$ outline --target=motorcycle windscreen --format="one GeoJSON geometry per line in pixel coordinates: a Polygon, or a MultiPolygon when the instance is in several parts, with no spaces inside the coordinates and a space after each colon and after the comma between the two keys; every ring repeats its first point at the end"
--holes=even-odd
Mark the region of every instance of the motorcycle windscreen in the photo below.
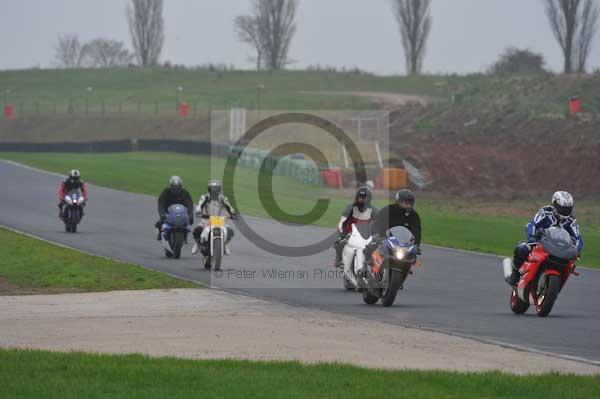
{"type": "Polygon", "coordinates": [[[179,204],[175,204],[170,206],[167,211],[167,223],[173,227],[177,227],[186,226],[189,222],[189,218],[187,210],[185,206],[179,204]]]}
{"type": "Polygon", "coordinates": [[[577,257],[577,250],[569,233],[565,229],[558,227],[553,227],[546,230],[543,237],[540,242],[545,250],[551,255],[558,258],[568,260],[573,259],[577,257]]]}
{"type": "Polygon", "coordinates": [[[395,244],[406,247],[414,245],[414,237],[412,233],[411,233],[409,229],[403,226],[395,226],[387,231],[387,236],[392,240],[396,241],[395,244]]]}
{"type": "Polygon", "coordinates": [[[71,190],[68,192],[68,196],[72,198],[79,198],[83,196],[81,191],[77,189],[73,189],[75,190],[71,190]]]}

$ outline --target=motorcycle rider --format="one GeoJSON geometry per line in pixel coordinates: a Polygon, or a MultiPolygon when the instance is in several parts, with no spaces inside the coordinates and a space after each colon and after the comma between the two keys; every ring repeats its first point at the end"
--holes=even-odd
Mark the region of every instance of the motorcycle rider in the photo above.
{"type": "MultiPolygon", "coordinates": [[[[65,196],[72,190],[81,190],[83,196],[87,203],[88,197],[88,191],[86,185],[81,178],[80,170],[73,169],[65,179],[60,183],[58,191],[59,203],[58,205],[59,209],[59,218],[63,219],[63,208],[65,204],[65,196]]],[[[81,214],[82,218],[84,214],[83,209],[81,214]]]]}
{"type": "MultiPolygon", "coordinates": [[[[389,205],[381,209],[374,218],[371,225],[372,241],[364,250],[365,260],[368,260],[384,238],[387,231],[392,227],[401,226],[408,228],[415,238],[415,244],[417,247],[417,253],[420,254],[421,232],[421,220],[418,212],[414,209],[415,201],[415,195],[410,189],[402,189],[395,194],[395,203],[389,205]]],[[[366,271],[366,264],[363,270],[366,271]]]]}
{"type": "Polygon", "coordinates": [[[183,180],[178,176],[172,176],[169,180],[169,187],[163,190],[158,199],[158,211],[159,219],[154,226],[158,229],[157,236],[157,240],[161,241],[161,229],[166,219],[167,210],[171,205],[178,204],[184,205],[187,209],[190,221],[189,222],[191,226],[194,222],[193,201],[191,196],[187,190],[183,188],[183,180]]]}
{"type": "MultiPolygon", "coordinates": [[[[213,179],[208,182],[208,192],[200,197],[196,210],[196,215],[203,217],[193,232],[195,243],[192,249],[192,253],[195,254],[199,251],[202,244],[207,238],[202,234],[205,229],[209,227],[207,218],[210,216],[222,216],[224,213],[232,219],[237,219],[237,213],[226,196],[222,192],[222,183],[218,180],[213,179]]],[[[224,251],[225,255],[231,255],[228,244],[231,240],[234,234],[233,230],[227,226],[227,238],[225,242],[224,251]]]]}
{"type": "Polygon", "coordinates": [[[356,191],[354,201],[347,206],[342,213],[337,228],[339,235],[339,239],[334,243],[335,255],[334,267],[341,267],[343,250],[349,236],[352,231],[352,224],[370,223],[378,210],[371,204],[373,194],[371,188],[367,186],[360,186],[356,191]]]}
{"type": "Polygon", "coordinates": [[[558,191],[553,194],[551,205],[544,206],[535,214],[533,218],[526,226],[526,231],[527,241],[519,243],[514,251],[513,266],[512,274],[506,279],[507,283],[514,287],[519,281],[521,276],[519,270],[522,265],[527,259],[533,247],[538,241],[540,232],[551,227],[561,227],[569,233],[580,254],[582,250],[584,242],[579,230],[579,226],[573,214],[574,200],[571,194],[565,191],[558,191]]]}

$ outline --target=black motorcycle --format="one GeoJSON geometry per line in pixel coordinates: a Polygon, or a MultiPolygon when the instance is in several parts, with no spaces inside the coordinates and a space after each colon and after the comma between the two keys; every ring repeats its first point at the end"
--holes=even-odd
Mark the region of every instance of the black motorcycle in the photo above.
{"type": "Polygon", "coordinates": [[[62,209],[61,218],[64,223],[66,232],[73,233],[77,232],[77,227],[81,220],[84,214],[85,198],[79,189],[69,191],[67,195],[64,198],[64,205],[62,209]]]}

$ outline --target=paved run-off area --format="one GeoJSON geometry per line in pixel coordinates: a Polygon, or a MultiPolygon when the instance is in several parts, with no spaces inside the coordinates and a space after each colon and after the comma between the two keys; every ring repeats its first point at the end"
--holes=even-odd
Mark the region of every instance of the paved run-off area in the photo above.
{"type": "Polygon", "coordinates": [[[98,293],[0,297],[0,346],[5,347],[109,353],[140,353],[156,356],[172,356],[190,358],[234,358],[264,360],[299,360],[303,362],[341,362],[377,368],[472,371],[495,370],[521,374],[556,371],[579,374],[598,374],[600,367],[528,352],[514,350],[439,333],[414,329],[322,311],[311,310],[213,290],[191,289],[169,290],[129,291],[98,293]]]}

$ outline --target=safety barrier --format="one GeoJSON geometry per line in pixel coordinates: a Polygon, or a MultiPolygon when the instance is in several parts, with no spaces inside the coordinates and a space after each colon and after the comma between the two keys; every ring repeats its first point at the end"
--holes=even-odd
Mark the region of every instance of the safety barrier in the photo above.
{"type": "Polygon", "coordinates": [[[0,151],[7,152],[50,152],[73,153],[90,153],[127,152],[131,152],[133,148],[131,140],[116,140],[114,141],[80,142],[50,142],[46,143],[40,142],[0,142],[0,151]]]}
{"type": "Polygon", "coordinates": [[[136,140],[102,141],[98,142],[62,142],[40,143],[18,142],[0,142],[0,151],[9,152],[55,152],[94,153],[145,151],[170,152],[189,154],[196,154],[209,155],[222,158],[229,157],[230,151],[239,156],[238,165],[255,169],[263,168],[275,175],[290,177],[307,184],[320,185],[321,179],[319,168],[313,161],[293,156],[284,157],[271,154],[265,150],[247,147],[243,148],[232,148],[231,145],[189,140],[140,139],[136,140]]]}
{"type": "Polygon", "coordinates": [[[231,152],[239,157],[238,161],[238,165],[250,168],[257,169],[261,168],[276,175],[290,177],[307,184],[321,185],[321,177],[318,166],[312,160],[308,160],[294,156],[281,156],[273,154],[266,150],[247,147],[242,148],[238,147],[232,147],[231,152]]]}

